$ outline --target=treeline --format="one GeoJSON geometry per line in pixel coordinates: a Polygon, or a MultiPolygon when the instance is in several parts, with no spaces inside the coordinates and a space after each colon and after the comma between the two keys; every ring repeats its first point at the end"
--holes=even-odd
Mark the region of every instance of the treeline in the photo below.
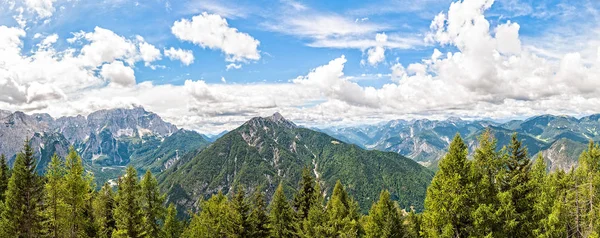
{"type": "Polygon", "coordinates": [[[281,184],[277,187],[269,204],[260,189],[245,189],[239,186],[225,195],[221,192],[200,203],[198,211],[184,221],[177,220],[174,204],[165,207],[165,196],[159,192],[156,180],[149,171],[140,180],[135,169],[128,167],[126,173],[116,183],[116,191],[107,183],[100,190],[94,189],[92,175],[85,172],[81,159],[72,148],[65,160],[54,155],[43,177],[35,173],[36,162],[31,148],[26,141],[23,151],[17,155],[13,169],[9,169],[3,155],[0,159],[0,237],[403,237],[598,237],[600,230],[600,147],[591,142],[587,150],[582,153],[576,169],[548,173],[545,160],[540,155],[532,162],[526,149],[514,134],[509,145],[498,150],[496,141],[487,130],[481,135],[472,159],[468,159],[468,147],[459,135],[454,138],[447,153],[439,164],[439,168],[428,189],[423,213],[401,209],[385,189],[366,215],[360,213],[359,205],[338,180],[330,196],[326,196],[309,169],[304,169],[296,192],[288,199],[281,184]]]}
{"type": "Polygon", "coordinates": [[[167,237],[178,237],[182,224],[177,220],[175,206],[164,207],[165,196],[159,193],[157,181],[149,171],[140,180],[135,169],[129,167],[125,175],[118,180],[116,193],[107,182],[99,191],[94,187],[93,176],[85,171],[81,158],[72,147],[64,160],[54,155],[48,165],[45,175],[41,176],[36,171],[37,162],[27,140],[22,151],[17,155],[13,168],[9,169],[4,154],[0,158],[0,237],[167,237]]]}

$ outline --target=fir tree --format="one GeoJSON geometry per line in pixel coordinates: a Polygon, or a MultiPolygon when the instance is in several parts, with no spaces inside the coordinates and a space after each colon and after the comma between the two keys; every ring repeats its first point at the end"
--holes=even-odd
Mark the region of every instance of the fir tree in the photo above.
{"type": "Polygon", "coordinates": [[[161,230],[160,224],[163,222],[165,214],[165,208],[162,206],[165,200],[165,196],[161,195],[158,187],[158,183],[156,179],[148,169],[141,182],[143,202],[143,209],[145,221],[145,231],[147,236],[154,237],[159,237],[161,230]]]}
{"type": "Polygon", "coordinates": [[[529,194],[532,190],[530,180],[531,164],[527,152],[527,148],[523,146],[521,141],[518,140],[516,133],[512,136],[510,145],[508,147],[508,154],[504,157],[503,168],[499,173],[498,178],[500,189],[498,196],[500,205],[497,211],[498,219],[503,220],[502,228],[505,236],[512,237],[528,237],[532,236],[532,228],[530,219],[533,213],[533,201],[529,194]]]}
{"type": "Polygon", "coordinates": [[[65,179],[66,169],[62,160],[55,154],[54,154],[46,170],[45,199],[46,206],[44,212],[46,225],[45,226],[48,237],[66,237],[67,223],[66,205],[64,201],[65,191],[65,179]]]}
{"type": "Polygon", "coordinates": [[[374,204],[370,210],[364,226],[366,237],[379,238],[399,238],[403,237],[404,233],[402,225],[402,218],[399,209],[394,201],[391,201],[390,194],[386,189],[380,193],[379,201],[374,204]]]}
{"type": "Polygon", "coordinates": [[[177,217],[177,212],[174,205],[170,204],[167,210],[167,214],[165,220],[162,233],[164,238],[177,238],[180,236],[182,228],[182,224],[178,221],[177,217]]]}
{"type": "Polygon", "coordinates": [[[421,229],[421,225],[422,221],[421,214],[417,214],[413,208],[411,208],[411,210],[407,215],[404,222],[405,226],[405,233],[404,237],[409,238],[417,238],[421,237],[420,233],[421,229]]]}
{"type": "Polygon", "coordinates": [[[5,201],[5,193],[7,190],[8,186],[8,182],[10,178],[10,170],[8,166],[6,158],[4,154],[1,154],[0,157],[0,201],[5,201]]]}
{"type": "Polygon", "coordinates": [[[248,237],[251,229],[250,212],[250,206],[245,198],[245,194],[244,190],[241,185],[238,185],[231,201],[231,204],[234,210],[239,216],[239,223],[236,227],[240,228],[236,233],[241,237],[248,237]]]}
{"type": "Polygon", "coordinates": [[[423,231],[426,237],[464,237],[468,236],[472,223],[470,220],[470,199],[471,192],[469,191],[470,185],[469,176],[466,176],[470,170],[470,163],[467,159],[467,147],[458,133],[450,144],[449,151],[439,163],[439,169],[433,179],[427,191],[425,202],[425,211],[423,215],[423,231]]]}
{"type": "Polygon", "coordinates": [[[126,174],[119,181],[117,194],[115,200],[117,205],[114,211],[114,216],[117,228],[113,233],[113,237],[126,237],[135,238],[142,237],[146,234],[144,232],[143,213],[141,208],[142,204],[142,197],[140,185],[138,181],[138,176],[136,171],[133,167],[129,166],[126,171],[126,174]]]}
{"type": "Polygon", "coordinates": [[[326,212],[327,220],[326,229],[330,232],[332,236],[349,237],[355,237],[361,235],[361,229],[359,221],[360,216],[358,204],[350,197],[339,180],[338,180],[333,190],[333,192],[326,206],[326,212]]]}
{"type": "Polygon", "coordinates": [[[298,191],[295,195],[293,202],[293,207],[297,214],[297,219],[302,220],[307,219],[310,208],[316,203],[317,196],[319,196],[318,192],[315,189],[315,181],[312,176],[310,171],[306,166],[302,171],[302,177],[299,183],[298,191]]]}
{"type": "Polygon", "coordinates": [[[115,207],[115,203],[113,190],[109,184],[106,182],[98,193],[94,201],[94,211],[96,219],[95,220],[98,225],[99,229],[98,233],[98,237],[103,238],[108,238],[112,237],[112,232],[116,229],[116,225],[113,214],[113,211],[115,207]]]}
{"type": "Polygon", "coordinates": [[[33,156],[33,151],[29,144],[29,139],[25,143],[23,151],[17,155],[11,177],[9,180],[6,196],[5,208],[2,214],[2,224],[6,237],[39,237],[42,233],[43,218],[42,209],[42,203],[44,195],[42,182],[36,171],[36,160],[33,156]]]}
{"type": "Polygon", "coordinates": [[[285,237],[296,237],[295,223],[295,219],[294,212],[285,196],[283,189],[283,185],[280,183],[275,192],[271,203],[270,218],[270,224],[271,236],[276,238],[285,237]]]}
{"type": "Polygon", "coordinates": [[[599,209],[600,200],[600,147],[592,142],[590,142],[587,150],[583,151],[579,159],[578,166],[573,175],[574,182],[572,191],[573,209],[574,227],[576,231],[576,235],[582,237],[598,237],[600,233],[600,207],[599,209]]]}
{"type": "Polygon", "coordinates": [[[471,196],[474,206],[471,212],[471,219],[473,223],[473,229],[470,235],[481,237],[492,235],[500,231],[501,228],[495,214],[498,203],[497,195],[498,191],[495,181],[497,175],[500,168],[500,156],[496,150],[496,145],[497,141],[493,138],[490,130],[488,127],[478,139],[479,145],[475,151],[473,162],[471,169],[471,179],[472,184],[470,188],[474,192],[471,196]]]}
{"type": "Polygon", "coordinates": [[[88,218],[85,214],[86,206],[87,202],[91,199],[90,194],[90,185],[85,176],[85,170],[84,170],[81,158],[77,153],[73,147],[71,147],[65,163],[67,171],[65,178],[65,194],[64,199],[67,213],[66,214],[69,226],[67,232],[69,237],[75,238],[83,236],[85,233],[85,227],[87,226],[88,218]]]}
{"type": "Polygon", "coordinates": [[[267,214],[266,209],[267,205],[263,195],[258,188],[253,197],[254,202],[249,217],[250,229],[248,237],[255,238],[264,237],[268,237],[270,233],[269,226],[269,217],[267,214]]]}
{"type": "Polygon", "coordinates": [[[233,208],[226,197],[220,192],[216,195],[214,195],[209,199],[201,204],[201,212],[193,217],[191,222],[187,229],[184,232],[183,237],[195,238],[212,237],[239,237],[238,233],[240,230],[239,223],[240,225],[240,216],[233,208]]]}
{"type": "Polygon", "coordinates": [[[328,218],[323,204],[323,198],[320,193],[321,191],[318,181],[315,186],[315,201],[308,212],[308,218],[300,222],[301,228],[300,226],[301,237],[325,237],[330,236],[330,233],[334,233],[329,231],[327,226],[328,222],[328,218]]]}

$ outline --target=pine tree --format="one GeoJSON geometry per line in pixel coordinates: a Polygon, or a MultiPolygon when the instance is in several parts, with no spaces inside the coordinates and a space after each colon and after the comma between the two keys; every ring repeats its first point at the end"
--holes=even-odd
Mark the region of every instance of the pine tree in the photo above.
{"type": "Polygon", "coordinates": [[[299,230],[301,237],[325,237],[330,236],[330,232],[328,229],[327,224],[329,223],[325,208],[323,205],[323,196],[321,196],[321,190],[318,181],[315,186],[315,201],[310,208],[308,212],[308,217],[300,223],[301,226],[299,230]]]}
{"type": "Polygon", "coordinates": [[[29,144],[29,139],[25,143],[23,151],[17,155],[11,177],[9,180],[6,196],[5,208],[2,214],[2,221],[3,229],[7,237],[36,237],[41,236],[43,227],[42,201],[44,196],[42,180],[36,173],[36,160],[33,156],[33,151],[29,144]]]}
{"type": "Polygon", "coordinates": [[[239,220],[237,226],[240,229],[236,233],[241,237],[248,237],[251,229],[250,212],[250,206],[245,198],[245,192],[242,186],[238,185],[231,201],[231,204],[234,210],[238,214],[239,220]]]}
{"type": "Polygon", "coordinates": [[[267,205],[263,195],[258,188],[253,197],[254,202],[249,217],[250,229],[248,237],[255,238],[264,237],[268,237],[270,233],[269,226],[269,217],[267,214],[266,209],[267,205]]]}
{"type": "Polygon", "coordinates": [[[512,237],[531,237],[533,228],[530,219],[533,213],[533,202],[529,194],[532,190],[530,181],[531,177],[531,165],[527,150],[517,138],[516,132],[511,138],[511,142],[508,148],[508,153],[503,160],[503,169],[499,171],[498,178],[500,188],[498,195],[500,207],[497,211],[498,219],[503,220],[502,228],[505,236],[512,237]]]}
{"type": "Polygon", "coordinates": [[[600,207],[599,209],[600,200],[600,147],[592,142],[590,142],[587,150],[583,151],[579,159],[578,166],[573,175],[574,183],[572,191],[574,203],[572,211],[575,213],[573,217],[575,221],[574,227],[576,231],[576,235],[580,237],[597,237],[600,233],[600,207]]]}
{"type": "Polygon", "coordinates": [[[471,212],[471,220],[473,223],[473,228],[471,235],[478,237],[493,235],[501,230],[498,220],[495,215],[499,201],[497,197],[498,190],[495,181],[497,175],[500,168],[500,156],[496,150],[496,145],[497,141],[493,138],[490,130],[488,127],[478,139],[479,145],[475,151],[471,169],[471,179],[472,184],[470,188],[473,192],[471,196],[474,206],[471,212]]]}
{"type": "Polygon", "coordinates": [[[177,212],[174,205],[171,203],[168,207],[162,234],[164,238],[177,238],[180,236],[182,228],[182,224],[178,221],[177,216],[177,212]]]}
{"type": "Polygon", "coordinates": [[[8,182],[10,178],[10,170],[8,166],[6,158],[4,154],[1,154],[0,157],[0,201],[5,201],[5,193],[7,190],[8,186],[8,182]]]}
{"type": "Polygon", "coordinates": [[[67,219],[65,199],[65,179],[66,169],[62,160],[55,154],[54,154],[46,170],[45,199],[46,207],[44,211],[45,219],[45,226],[48,237],[66,237],[67,233],[66,234],[68,222],[72,222],[67,219]]]}
{"type": "Polygon", "coordinates": [[[391,200],[390,194],[387,190],[383,190],[380,194],[379,201],[374,204],[371,208],[368,215],[364,226],[366,237],[375,238],[402,238],[405,233],[402,226],[403,222],[399,209],[396,203],[391,200]]]}
{"type": "Polygon", "coordinates": [[[165,200],[165,196],[161,194],[158,188],[158,183],[156,179],[148,169],[141,182],[143,202],[143,209],[145,221],[145,231],[147,236],[154,237],[159,237],[161,232],[160,224],[163,222],[165,214],[165,209],[163,205],[165,200]]]}
{"type": "Polygon", "coordinates": [[[422,221],[421,214],[417,214],[414,209],[411,206],[411,210],[407,215],[404,222],[405,226],[405,233],[404,237],[409,238],[417,238],[421,237],[420,233],[421,229],[421,225],[422,221]]]}
{"type": "Polygon", "coordinates": [[[91,199],[90,194],[90,185],[85,176],[85,170],[84,170],[81,158],[77,153],[73,147],[71,147],[65,163],[67,171],[65,178],[65,194],[64,199],[67,213],[66,214],[69,226],[68,229],[68,237],[72,237],[72,238],[84,236],[88,220],[84,213],[87,202],[91,199]]]}
{"type": "Polygon", "coordinates": [[[361,233],[361,229],[359,219],[360,218],[358,205],[348,194],[339,180],[338,180],[333,190],[333,192],[326,206],[326,214],[328,223],[326,224],[328,232],[330,232],[332,236],[347,237],[358,237],[361,233]]]}
{"type": "Polygon", "coordinates": [[[191,223],[184,232],[182,236],[191,238],[216,237],[240,237],[237,232],[240,231],[240,216],[233,208],[226,196],[224,196],[221,191],[216,195],[214,195],[209,199],[201,204],[201,212],[193,217],[191,223]]]}
{"type": "Polygon", "coordinates": [[[315,188],[315,181],[311,174],[310,170],[306,166],[302,172],[302,177],[299,183],[298,191],[295,195],[293,202],[293,207],[297,214],[297,218],[301,221],[307,218],[310,209],[316,202],[316,200],[319,195],[315,188]]]}
{"type": "Polygon", "coordinates": [[[119,181],[117,194],[115,200],[117,204],[114,211],[114,216],[117,228],[113,233],[113,237],[126,237],[135,238],[142,237],[146,234],[144,232],[143,213],[141,208],[142,204],[141,188],[138,179],[137,171],[133,167],[129,166],[126,171],[126,174],[119,181]]]}
{"type": "Polygon", "coordinates": [[[294,212],[287,199],[285,196],[283,189],[283,185],[280,183],[275,192],[271,203],[270,220],[270,224],[271,236],[276,238],[285,237],[296,237],[295,223],[295,219],[294,212]]]}
{"type": "Polygon", "coordinates": [[[98,193],[94,201],[94,206],[95,220],[99,229],[98,233],[98,237],[103,238],[108,238],[112,237],[112,233],[116,228],[115,218],[114,220],[113,212],[115,208],[115,203],[113,190],[109,184],[106,182],[98,193]]]}
{"type": "Polygon", "coordinates": [[[448,152],[439,163],[439,168],[430,185],[427,190],[425,202],[425,211],[423,214],[423,231],[426,237],[467,237],[471,228],[472,223],[470,220],[471,197],[469,173],[471,164],[467,159],[467,147],[458,133],[451,143],[448,152]]]}

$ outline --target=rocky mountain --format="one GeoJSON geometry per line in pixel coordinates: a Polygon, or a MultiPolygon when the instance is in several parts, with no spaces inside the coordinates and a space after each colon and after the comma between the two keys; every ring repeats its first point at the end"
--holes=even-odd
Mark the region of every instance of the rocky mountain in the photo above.
{"type": "Polygon", "coordinates": [[[201,134],[191,131],[182,130],[171,124],[164,121],[156,114],[147,111],[140,107],[130,109],[123,109],[101,110],[90,114],[86,117],[82,116],[54,118],[47,114],[38,114],[28,115],[22,112],[16,112],[0,111],[0,152],[12,160],[21,149],[24,141],[29,138],[32,145],[40,159],[38,170],[43,171],[51,156],[55,153],[64,157],[67,153],[69,146],[73,145],[82,157],[87,168],[94,173],[98,181],[105,181],[119,175],[122,171],[124,166],[131,164],[141,170],[150,169],[156,172],[164,170],[174,163],[180,155],[204,146],[209,143],[201,134]]]}
{"type": "Polygon", "coordinates": [[[250,189],[259,188],[270,197],[279,183],[283,183],[289,195],[296,187],[304,167],[311,169],[323,188],[326,196],[331,194],[336,181],[339,180],[348,187],[348,191],[357,199],[366,211],[382,189],[388,189],[404,209],[413,206],[417,209],[422,209],[426,188],[433,176],[432,172],[419,164],[396,153],[367,150],[355,145],[346,143],[320,132],[297,126],[277,113],[272,116],[263,118],[259,117],[251,119],[236,129],[224,135],[203,150],[192,153],[161,174],[159,178],[161,189],[168,193],[168,200],[177,204],[180,211],[197,207],[198,202],[219,191],[228,192],[238,184],[250,189]]]}
{"type": "Polygon", "coordinates": [[[600,114],[578,118],[566,116],[542,115],[522,120],[517,120],[501,123],[486,121],[467,121],[456,118],[441,121],[423,120],[406,121],[402,120],[396,120],[377,125],[337,128],[327,128],[319,130],[349,143],[355,143],[365,148],[396,152],[412,159],[427,167],[435,169],[439,160],[445,153],[451,139],[456,133],[460,133],[469,145],[471,152],[476,148],[477,138],[486,128],[490,128],[498,140],[498,149],[508,143],[512,133],[517,132],[519,137],[528,147],[530,155],[534,156],[541,151],[549,163],[550,169],[569,169],[576,164],[579,155],[589,141],[600,141],[600,114]]]}

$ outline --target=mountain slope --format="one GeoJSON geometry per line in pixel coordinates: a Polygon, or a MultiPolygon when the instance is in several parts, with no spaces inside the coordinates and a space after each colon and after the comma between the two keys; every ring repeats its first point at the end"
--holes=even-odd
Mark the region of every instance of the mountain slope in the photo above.
{"type": "Polygon", "coordinates": [[[235,186],[240,184],[247,188],[259,187],[270,197],[280,182],[284,184],[289,195],[295,189],[300,178],[301,170],[305,167],[310,168],[321,183],[326,195],[330,194],[337,179],[348,187],[348,191],[357,199],[365,212],[382,189],[389,189],[395,199],[399,201],[402,207],[414,206],[418,209],[422,209],[426,188],[433,175],[431,171],[408,159],[395,153],[365,150],[355,145],[347,144],[322,133],[298,127],[278,114],[265,118],[253,118],[238,128],[224,135],[188,161],[179,163],[165,171],[159,178],[162,190],[168,193],[168,200],[176,203],[183,210],[196,207],[199,200],[219,191],[228,192],[235,186]]]}
{"type": "Polygon", "coordinates": [[[164,121],[156,114],[147,111],[140,107],[129,109],[122,109],[102,110],[91,113],[86,117],[82,116],[54,118],[47,114],[37,114],[29,115],[19,112],[0,111],[0,153],[5,154],[11,161],[22,147],[24,140],[30,138],[30,143],[40,161],[37,168],[38,172],[43,172],[51,156],[55,153],[62,157],[66,156],[69,146],[74,146],[81,156],[87,169],[93,173],[99,183],[116,178],[121,174],[125,166],[132,165],[141,171],[149,169],[156,173],[164,170],[182,155],[188,152],[205,146],[210,143],[201,134],[191,131],[179,130],[173,125],[164,121]]]}
{"type": "Polygon", "coordinates": [[[377,125],[361,126],[341,128],[327,128],[319,130],[342,140],[357,144],[362,147],[380,150],[397,152],[416,161],[425,166],[435,170],[439,159],[444,155],[449,144],[449,140],[457,133],[461,134],[469,146],[471,154],[477,145],[477,138],[485,128],[491,128],[498,141],[498,148],[508,144],[511,135],[516,132],[528,147],[529,153],[533,158],[539,152],[549,156],[552,163],[548,168],[555,169],[568,169],[576,165],[581,148],[585,148],[590,140],[597,142],[600,141],[600,114],[595,114],[578,119],[568,116],[541,115],[529,118],[525,120],[514,120],[504,123],[496,123],[488,121],[466,121],[454,118],[440,121],[422,120],[409,121],[395,120],[377,125]]]}

